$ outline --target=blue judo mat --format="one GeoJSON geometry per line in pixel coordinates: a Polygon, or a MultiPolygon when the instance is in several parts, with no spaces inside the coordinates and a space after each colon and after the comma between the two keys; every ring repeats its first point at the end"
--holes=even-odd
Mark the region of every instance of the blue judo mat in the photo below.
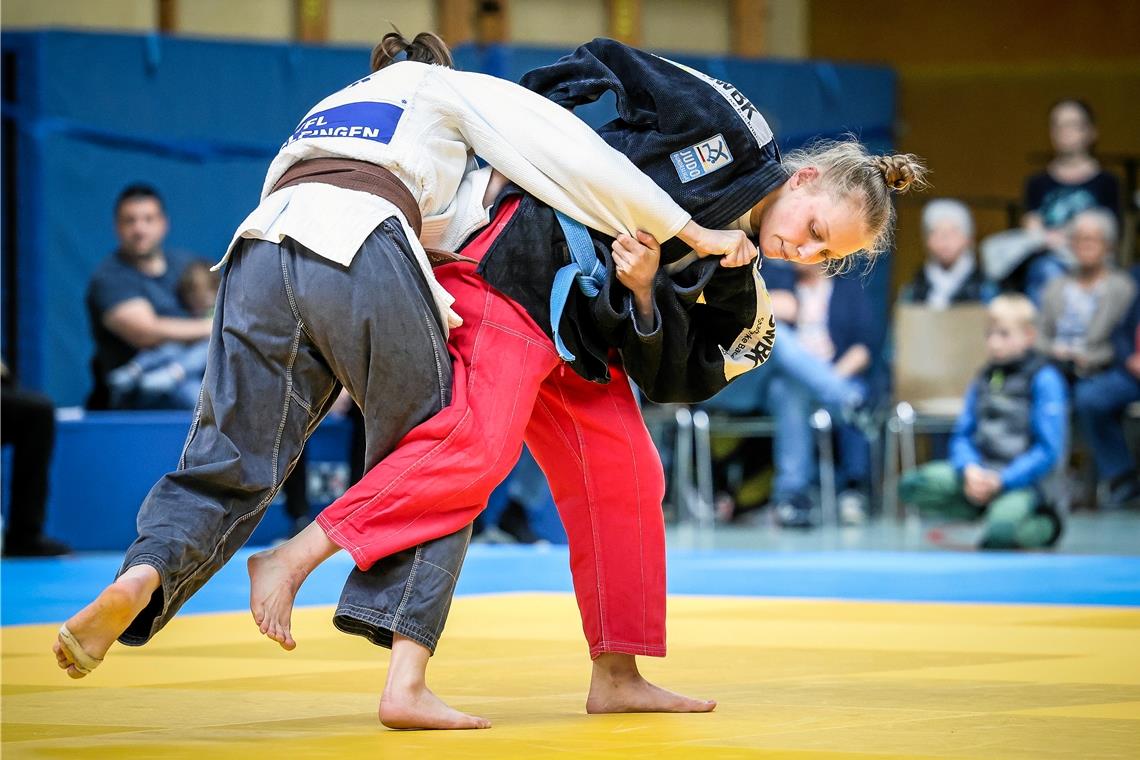
{"type": "MultiPolygon", "coordinates": [[[[1007,554],[867,552],[756,552],[713,550],[676,550],[669,552],[669,591],[675,594],[825,598],[861,600],[1140,606],[1140,557],[1007,554]]],[[[62,621],[90,599],[113,577],[121,557],[115,554],[91,554],[62,559],[4,560],[0,566],[1,609],[3,625],[62,621]]],[[[519,591],[572,591],[566,548],[473,545],[458,586],[459,595],[519,591]]],[[[186,613],[246,610],[249,586],[244,566],[248,551],[240,553],[183,608],[186,613]]],[[[353,565],[343,553],[323,565],[302,588],[298,601],[301,605],[335,604],[343,581],[353,565]]]]}

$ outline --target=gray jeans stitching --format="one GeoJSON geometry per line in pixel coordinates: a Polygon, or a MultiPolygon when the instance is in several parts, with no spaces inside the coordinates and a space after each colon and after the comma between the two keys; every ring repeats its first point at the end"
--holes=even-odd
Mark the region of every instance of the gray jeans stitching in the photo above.
{"type": "MultiPolygon", "coordinates": [[[[286,367],[286,392],[284,396],[283,411],[274,443],[272,460],[273,476],[273,486],[262,501],[252,510],[236,519],[224,533],[207,559],[199,565],[197,571],[189,573],[183,581],[175,587],[172,596],[177,596],[183,588],[198,576],[203,569],[209,566],[235,530],[247,520],[261,514],[272,500],[280,485],[279,478],[278,462],[281,443],[288,416],[288,411],[292,388],[292,370],[298,352],[302,329],[302,325],[299,320],[295,329],[288,361],[286,367]]],[[[164,598],[164,613],[170,602],[170,598],[164,598]]]]}
{"type": "Polygon", "coordinates": [[[393,626],[399,623],[403,616],[406,605],[410,598],[419,566],[422,561],[422,545],[416,547],[413,560],[405,586],[404,592],[400,602],[393,616],[393,626]]]}
{"type": "Polygon", "coordinates": [[[435,328],[434,319],[431,314],[425,311],[423,315],[427,326],[429,335],[433,349],[433,356],[435,361],[437,373],[437,378],[440,395],[441,403],[447,403],[448,393],[449,389],[444,379],[440,348],[437,339],[435,328]]]}

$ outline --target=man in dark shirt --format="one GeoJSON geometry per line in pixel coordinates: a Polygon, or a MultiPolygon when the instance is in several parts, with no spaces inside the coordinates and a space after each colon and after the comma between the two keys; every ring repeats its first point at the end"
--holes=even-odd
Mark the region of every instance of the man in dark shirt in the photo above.
{"type": "Polygon", "coordinates": [[[164,406],[161,397],[145,398],[128,387],[112,401],[107,375],[125,366],[142,351],[169,345],[178,348],[210,338],[211,319],[192,317],[178,298],[178,283],[191,259],[181,255],[165,252],[162,245],[169,226],[161,198],[152,187],[133,184],[122,191],[115,204],[115,224],[120,248],[100,265],[89,284],[86,301],[96,347],[94,364],[95,388],[88,402],[90,408],[164,406]]]}

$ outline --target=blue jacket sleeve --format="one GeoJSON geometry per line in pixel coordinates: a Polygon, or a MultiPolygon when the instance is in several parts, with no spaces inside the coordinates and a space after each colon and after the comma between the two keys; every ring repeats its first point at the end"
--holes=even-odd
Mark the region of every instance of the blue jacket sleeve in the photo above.
{"type": "Polygon", "coordinates": [[[1044,366],[1035,376],[1033,382],[1033,399],[1031,411],[1031,426],[1033,443],[1030,449],[1007,465],[1001,473],[1003,490],[1011,490],[1032,486],[1050,473],[1060,460],[1067,436],[1068,412],[1067,386],[1059,372],[1053,366],[1044,366]]]}
{"type": "Polygon", "coordinates": [[[950,443],[950,460],[955,470],[960,474],[968,465],[981,463],[981,457],[973,443],[973,437],[976,427],[977,382],[970,385],[964,400],[964,409],[955,427],[950,443]]]}

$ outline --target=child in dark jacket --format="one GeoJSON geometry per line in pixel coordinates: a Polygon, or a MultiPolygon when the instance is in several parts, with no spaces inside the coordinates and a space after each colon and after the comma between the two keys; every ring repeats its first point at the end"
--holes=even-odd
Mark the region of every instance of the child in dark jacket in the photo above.
{"type": "Polygon", "coordinates": [[[980,546],[986,549],[1038,548],[1054,544],[1062,531],[1059,515],[1043,500],[1041,485],[1057,465],[1065,445],[1067,430],[1067,386],[1060,373],[1035,351],[1037,313],[1031,302],[1022,295],[1001,295],[990,304],[986,347],[989,362],[968,390],[963,411],[952,437],[950,460],[933,462],[907,474],[900,485],[900,498],[917,506],[924,513],[960,519],[973,519],[984,515],[985,527],[980,546]]]}

